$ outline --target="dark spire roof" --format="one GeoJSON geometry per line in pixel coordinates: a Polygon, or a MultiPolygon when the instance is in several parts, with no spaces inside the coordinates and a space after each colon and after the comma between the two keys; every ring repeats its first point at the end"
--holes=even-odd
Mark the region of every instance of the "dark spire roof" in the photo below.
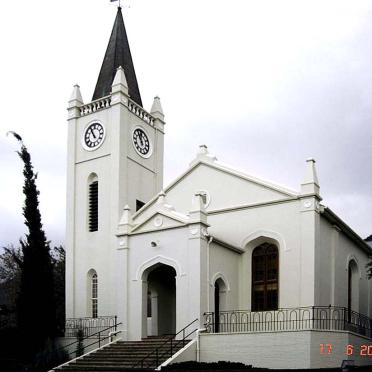
{"type": "Polygon", "coordinates": [[[98,99],[108,95],[111,93],[111,87],[116,71],[119,66],[123,67],[127,81],[129,94],[132,100],[133,100],[142,107],[142,102],[139,90],[131,54],[122,14],[120,6],[118,9],[115,21],[105,55],[97,82],[92,100],[98,99]]]}

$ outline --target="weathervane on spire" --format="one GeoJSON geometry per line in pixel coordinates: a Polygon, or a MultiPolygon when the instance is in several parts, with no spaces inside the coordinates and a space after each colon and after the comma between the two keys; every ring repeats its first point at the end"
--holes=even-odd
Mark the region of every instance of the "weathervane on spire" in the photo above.
{"type": "Polygon", "coordinates": [[[109,1],[114,2],[118,1],[118,7],[121,8],[121,0],[111,0],[109,1]]]}
{"type": "Polygon", "coordinates": [[[121,0],[109,0],[112,2],[118,1],[118,6],[120,9],[121,5],[121,0]]]}

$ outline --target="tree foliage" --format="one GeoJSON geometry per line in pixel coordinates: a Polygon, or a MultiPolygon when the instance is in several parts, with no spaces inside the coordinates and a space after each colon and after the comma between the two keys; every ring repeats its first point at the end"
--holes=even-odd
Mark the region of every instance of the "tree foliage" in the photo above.
{"type": "MultiPolygon", "coordinates": [[[[16,307],[16,302],[20,287],[21,269],[23,261],[23,254],[22,249],[13,245],[8,245],[7,247],[3,247],[4,252],[0,256],[0,285],[3,290],[5,299],[5,303],[11,312],[15,311],[16,307]]],[[[56,306],[56,312],[58,333],[62,334],[65,321],[65,249],[61,246],[56,246],[51,251],[51,257],[53,266],[54,286],[54,295],[56,306]]]]}
{"type": "Polygon", "coordinates": [[[23,191],[25,198],[23,209],[23,213],[25,224],[28,230],[24,239],[20,240],[23,259],[20,265],[21,270],[19,292],[16,309],[17,311],[17,325],[19,329],[23,334],[26,342],[29,341],[30,351],[30,355],[42,349],[48,339],[53,339],[56,335],[56,314],[54,292],[53,260],[51,256],[49,244],[42,226],[38,197],[39,193],[36,184],[37,175],[34,171],[30,155],[20,136],[12,131],[13,136],[21,143],[21,149],[17,152],[23,163],[23,168],[24,182],[23,191]]]}
{"type": "Polygon", "coordinates": [[[19,248],[14,247],[14,245],[10,245],[3,248],[4,253],[0,255],[0,282],[7,282],[18,278],[20,274],[20,267],[23,261],[23,257],[22,250],[19,248]]]}
{"type": "MultiPolygon", "coordinates": [[[[3,312],[9,316],[15,312],[16,306],[16,301],[17,295],[19,291],[21,272],[21,265],[23,260],[23,256],[21,248],[16,248],[12,245],[8,246],[3,248],[4,253],[0,255],[0,289],[2,292],[2,303],[1,303],[3,312]]],[[[10,323],[13,318],[9,318],[9,322],[5,322],[10,323]]]]}

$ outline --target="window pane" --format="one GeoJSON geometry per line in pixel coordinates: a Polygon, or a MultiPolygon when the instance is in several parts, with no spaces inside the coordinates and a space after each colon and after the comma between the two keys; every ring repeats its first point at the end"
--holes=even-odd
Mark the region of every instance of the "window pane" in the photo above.
{"type": "Polygon", "coordinates": [[[278,307],[278,248],[274,245],[265,243],[254,249],[252,256],[252,311],[261,311],[277,309],[278,307]]]}
{"type": "Polygon", "coordinates": [[[93,318],[97,318],[98,316],[98,303],[97,299],[92,299],[92,316],[93,318]]]}
{"type": "Polygon", "coordinates": [[[98,316],[98,278],[97,274],[93,274],[91,280],[91,293],[92,313],[92,317],[95,318],[98,316]]]}

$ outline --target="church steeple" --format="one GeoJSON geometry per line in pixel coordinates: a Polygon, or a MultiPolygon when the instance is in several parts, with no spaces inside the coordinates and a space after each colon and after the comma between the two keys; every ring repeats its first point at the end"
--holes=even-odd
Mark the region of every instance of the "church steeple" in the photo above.
{"type": "Polygon", "coordinates": [[[142,106],[142,102],[137,81],[129,45],[125,27],[120,6],[118,9],[115,21],[107,48],[100,72],[95,89],[92,100],[98,99],[108,95],[111,93],[111,87],[117,70],[119,66],[123,67],[128,86],[129,95],[131,99],[141,106],[142,106]]]}

